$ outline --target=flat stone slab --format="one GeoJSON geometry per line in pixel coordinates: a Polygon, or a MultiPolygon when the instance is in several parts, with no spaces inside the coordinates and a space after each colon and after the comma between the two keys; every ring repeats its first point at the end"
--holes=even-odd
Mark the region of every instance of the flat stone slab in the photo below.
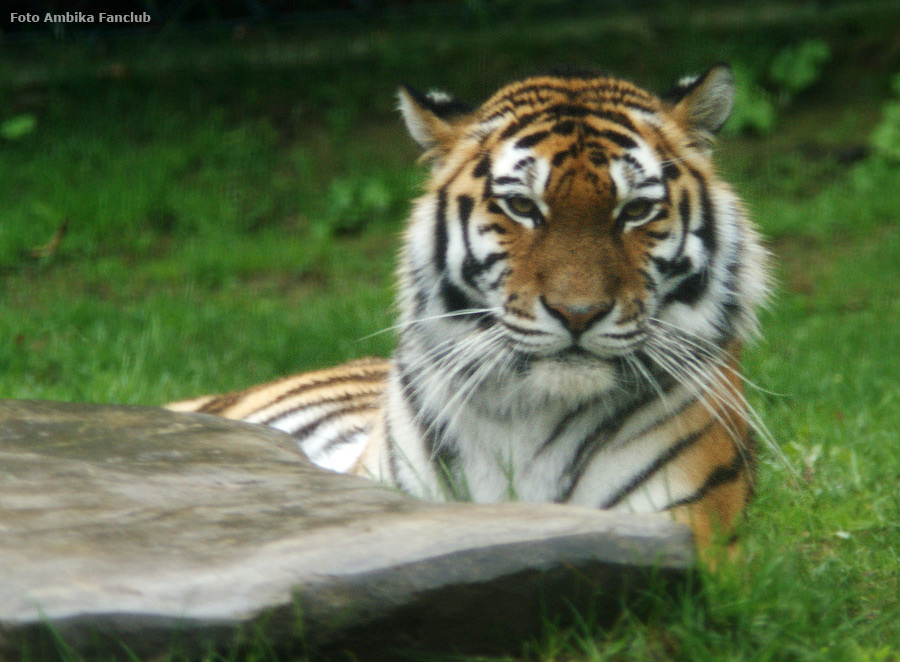
{"type": "Polygon", "coordinates": [[[277,651],[323,653],[351,650],[362,659],[394,659],[396,649],[489,653],[519,649],[523,641],[536,636],[549,615],[571,613],[571,605],[614,613],[631,592],[646,589],[649,581],[660,590],[682,579],[695,560],[689,530],[662,517],[619,515],[570,506],[514,504],[489,505],[425,503],[365,479],[324,471],[307,461],[289,436],[270,429],[202,415],[178,414],[153,408],[28,401],[0,401],[0,658],[13,657],[27,649],[37,660],[59,649],[59,640],[78,654],[136,655],[142,659],[173,651],[233,650],[247,633],[264,634],[277,651]]]}

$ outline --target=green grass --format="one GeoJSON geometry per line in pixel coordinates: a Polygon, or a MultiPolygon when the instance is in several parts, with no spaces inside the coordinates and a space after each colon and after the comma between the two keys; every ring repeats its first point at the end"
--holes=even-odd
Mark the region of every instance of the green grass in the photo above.
{"type": "Polygon", "coordinates": [[[773,132],[759,137],[726,136],[717,160],[749,204],[774,252],[778,281],[776,296],[763,318],[763,338],[745,353],[745,373],[761,388],[748,394],[799,474],[795,477],[764,447],[757,495],[742,534],[743,560],[701,579],[698,593],[679,597],[649,596],[641,619],[627,612],[613,628],[548,626],[522,656],[546,661],[653,660],[836,660],[884,662],[900,660],[900,278],[900,168],[872,156],[851,164],[838,158],[847,147],[866,144],[889,94],[888,77],[900,68],[892,22],[880,15],[812,26],[783,23],[718,27],[679,19],[663,9],[657,21],[649,14],[492,26],[487,29],[383,25],[369,32],[255,34],[241,44],[217,38],[176,42],[116,45],[111,54],[76,45],[1,46],[0,120],[28,114],[37,120],[33,132],[0,144],[0,397],[150,404],[238,388],[286,374],[392,349],[393,334],[370,335],[391,325],[392,269],[403,217],[424,173],[392,110],[396,82],[448,87],[477,99],[511,76],[562,61],[593,62],[660,88],[681,74],[725,58],[762,71],[781,49],[814,35],[827,39],[833,55],[818,83],[778,112],[773,132]],[[31,251],[48,242],[65,220],[69,230],[56,249],[38,258],[31,251]]]}

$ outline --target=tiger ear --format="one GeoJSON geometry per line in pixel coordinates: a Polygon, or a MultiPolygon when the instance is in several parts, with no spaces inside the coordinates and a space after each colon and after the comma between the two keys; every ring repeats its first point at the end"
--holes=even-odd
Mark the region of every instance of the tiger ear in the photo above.
{"type": "Polygon", "coordinates": [[[680,123],[703,144],[707,145],[711,144],[713,137],[722,127],[730,115],[734,101],[734,77],[730,66],[724,63],[718,63],[699,76],[687,77],[681,80],[670,92],[663,96],[663,100],[671,104],[673,114],[680,123]]]}
{"type": "Polygon", "coordinates": [[[463,126],[467,124],[466,120],[473,109],[467,105],[458,101],[445,92],[434,90],[424,93],[404,85],[398,90],[399,108],[410,136],[423,148],[436,157],[447,152],[458,137],[463,126]]]}

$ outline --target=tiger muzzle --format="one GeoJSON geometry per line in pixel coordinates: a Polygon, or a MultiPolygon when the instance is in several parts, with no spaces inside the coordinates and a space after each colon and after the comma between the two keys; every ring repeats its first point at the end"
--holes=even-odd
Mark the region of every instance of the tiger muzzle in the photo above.
{"type": "Polygon", "coordinates": [[[539,300],[549,314],[556,319],[576,338],[608,315],[615,305],[613,301],[596,304],[572,304],[550,301],[542,295],[539,300]]]}

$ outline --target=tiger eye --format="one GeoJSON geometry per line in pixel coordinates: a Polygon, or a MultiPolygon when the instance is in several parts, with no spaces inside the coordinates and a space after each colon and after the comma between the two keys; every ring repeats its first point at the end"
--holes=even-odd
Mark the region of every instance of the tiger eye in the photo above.
{"type": "Polygon", "coordinates": [[[623,207],[620,213],[620,216],[629,220],[633,220],[641,218],[647,215],[651,210],[653,205],[651,201],[647,199],[637,199],[629,202],[623,207]]]}
{"type": "Polygon", "coordinates": [[[512,196],[505,199],[511,211],[512,211],[516,214],[526,217],[532,217],[539,214],[536,204],[529,198],[522,196],[512,196]]]}

